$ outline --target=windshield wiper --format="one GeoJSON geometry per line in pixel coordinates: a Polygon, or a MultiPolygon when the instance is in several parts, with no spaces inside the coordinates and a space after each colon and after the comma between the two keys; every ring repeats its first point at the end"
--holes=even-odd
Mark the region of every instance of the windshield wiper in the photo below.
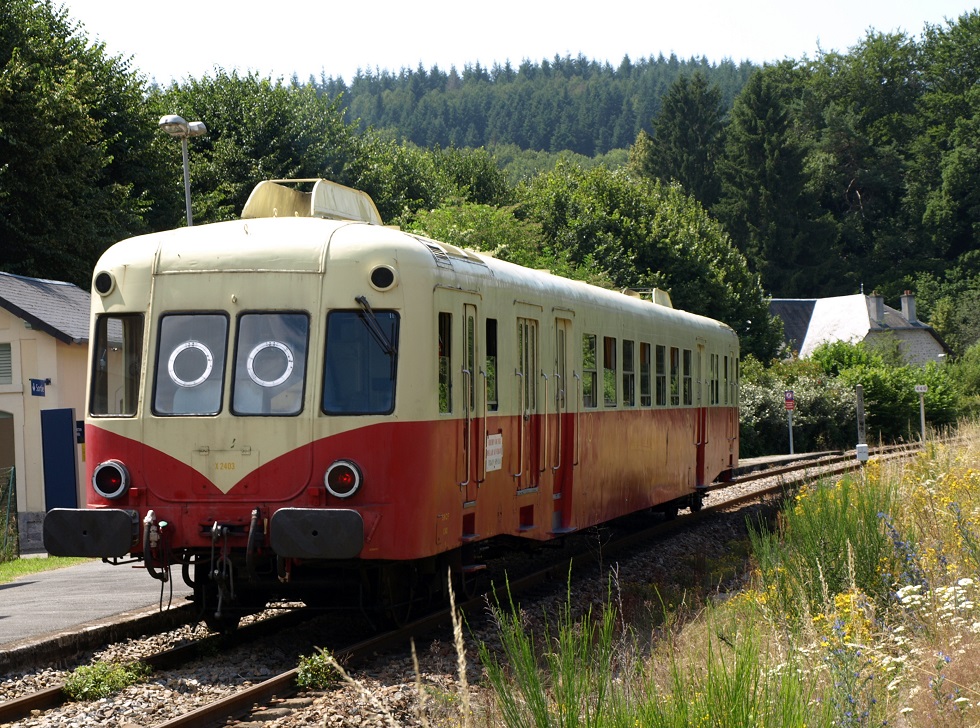
{"type": "Polygon", "coordinates": [[[378,321],[376,316],[367,300],[365,296],[359,296],[354,299],[361,307],[365,314],[360,318],[373,337],[385,353],[393,357],[397,354],[397,350],[394,344],[384,332],[378,321]]]}

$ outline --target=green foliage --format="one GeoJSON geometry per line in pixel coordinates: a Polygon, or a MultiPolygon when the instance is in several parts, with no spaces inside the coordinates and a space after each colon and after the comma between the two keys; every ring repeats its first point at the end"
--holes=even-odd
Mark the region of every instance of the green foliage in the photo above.
{"type": "Polygon", "coordinates": [[[535,63],[525,59],[517,68],[508,63],[487,68],[479,64],[445,70],[437,67],[359,73],[352,79],[323,78],[314,82],[321,94],[333,98],[339,95],[352,118],[359,119],[363,128],[391,130],[421,147],[477,147],[512,143],[521,149],[552,153],[567,151],[590,158],[617,149],[626,149],[659,112],[662,94],[678,77],[701,73],[720,89],[726,109],[754,67],[750,62],[736,64],[727,59],[714,66],[704,58],[679,59],[675,56],[632,60],[626,56],[617,67],[584,58],[565,55],[535,63]]]}
{"type": "Polygon", "coordinates": [[[94,664],[77,668],[66,679],[63,690],[72,701],[89,701],[107,697],[130,686],[144,681],[151,671],[150,666],[140,662],[125,664],[106,662],[98,662],[94,664]]]}
{"type": "Polygon", "coordinates": [[[726,235],[697,202],[675,185],[632,179],[627,173],[599,168],[584,170],[561,164],[551,173],[538,176],[520,191],[520,217],[539,223],[547,245],[567,251],[571,262],[580,267],[590,260],[608,275],[616,286],[640,289],[657,287],[669,291],[676,307],[715,318],[728,324],[740,335],[742,350],[769,358],[777,349],[781,333],[770,314],[757,277],[748,271],[744,257],[732,247],[726,235]]]}
{"type": "Polygon", "coordinates": [[[507,669],[484,643],[480,644],[480,655],[507,726],[564,726],[569,728],[605,725],[611,708],[608,696],[613,677],[611,667],[614,651],[615,611],[607,600],[600,617],[593,617],[591,608],[579,618],[573,614],[570,584],[567,602],[559,608],[556,627],[545,621],[545,634],[536,636],[526,630],[521,610],[515,607],[508,590],[508,606],[502,606],[498,597],[490,609],[498,627],[507,669]]]}
{"type": "Polygon", "coordinates": [[[653,122],[653,136],[641,131],[630,158],[630,166],[637,174],[667,183],[678,182],[703,205],[710,206],[717,201],[720,186],[714,169],[722,147],[722,122],[724,111],[721,105],[721,91],[716,87],[710,87],[704,73],[697,72],[690,76],[680,76],[670,87],[662,100],[662,107],[653,122]]]}
{"type": "Polygon", "coordinates": [[[886,366],[881,354],[863,342],[855,343],[844,341],[835,341],[824,343],[815,348],[809,358],[815,361],[827,375],[837,376],[844,370],[860,366],[869,367],[877,367],[886,366]]]}
{"type": "Polygon", "coordinates": [[[0,210],[0,269],[10,272],[72,281],[87,289],[94,259],[110,244],[123,237],[146,231],[155,219],[151,207],[163,191],[162,170],[150,148],[157,120],[143,102],[146,91],[144,82],[122,58],[108,56],[102,44],[88,43],[77,23],[69,19],[66,9],[46,0],[8,0],[0,6],[0,210]]]}
{"type": "MultiPolygon", "coordinates": [[[[355,150],[355,136],[345,122],[339,104],[318,96],[313,88],[263,78],[253,71],[245,75],[219,70],[213,75],[155,90],[148,101],[161,114],[177,113],[189,120],[203,120],[208,128],[208,135],[190,140],[191,179],[195,221],[202,223],[237,218],[255,183],[264,179],[323,177],[343,182],[355,150]]],[[[183,182],[180,153],[171,139],[159,136],[156,143],[169,145],[173,199],[183,202],[183,182]]]]}
{"type": "Polygon", "coordinates": [[[303,654],[300,658],[296,682],[299,687],[309,690],[322,690],[337,686],[342,682],[342,677],[332,657],[326,650],[321,649],[315,654],[307,656],[303,654]]]}
{"type": "Polygon", "coordinates": [[[845,384],[824,372],[816,361],[795,359],[775,362],[766,369],[752,356],[742,362],[740,392],[740,455],[745,458],[789,451],[788,417],[785,408],[785,391],[793,390],[796,407],[793,414],[794,452],[808,452],[852,447],[857,435],[854,393],[845,384]]]}
{"type": "MultiPolygon", "coordinates": [[[[846,476],[832,483],[824,482],[803,488],[797,495],[793,506],[784,508],[776,532],[764,526],[749,528],[766,592],[773,595],[779,608],[788,615],[796,613],[804,620],[807,615],[821,612],[828,596],[843,593],[855,587],[885,608],[892,600],[891,583],[880,577],[882,572],[895,574],[901,565],[882,515],[890,513],[895,500],[895,487],[870,478],[856,479],[846,476]],[[807,606],[803,611],[795,607],[801,602],[807,606]]],[[[805,627],[801,621],[796,627],[805,627]]]]}

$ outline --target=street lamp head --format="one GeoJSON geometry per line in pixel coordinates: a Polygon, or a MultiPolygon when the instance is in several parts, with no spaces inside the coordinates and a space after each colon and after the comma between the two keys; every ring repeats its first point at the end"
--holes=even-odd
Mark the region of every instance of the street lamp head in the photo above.
{"type": "Polygon", "coordinates": [[[194,121],[188,123],[188,136],[194,137],[206,134],[208,130],[205,124],[200,121],[194,121]]]}
{"type": "Polygon", "coordinates": [[[172,136],[178,138],[184,138],[189,136],[190,126],[183,118],[177,115],[167,115],[162,117],[159,122],[159,126],[167,133],[172,136]]]}

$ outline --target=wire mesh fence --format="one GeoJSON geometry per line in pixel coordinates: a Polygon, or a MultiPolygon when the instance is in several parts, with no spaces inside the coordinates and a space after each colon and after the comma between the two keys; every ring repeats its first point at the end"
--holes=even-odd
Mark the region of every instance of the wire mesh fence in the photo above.
{"type": "Polygon", "coordinates": [[[17,514],[15,468],[0,468],[0,563],[16,559],[19,555],[19,540],[17,514]]]}

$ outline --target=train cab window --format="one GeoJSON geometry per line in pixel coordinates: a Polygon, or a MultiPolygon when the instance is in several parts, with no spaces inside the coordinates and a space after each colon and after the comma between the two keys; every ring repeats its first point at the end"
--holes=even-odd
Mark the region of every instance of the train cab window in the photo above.
{"type": "Polygon", "coordinates": [[[622,355],[623,359],[622,364],[623,405],[629,407],[635,406],[635,372],[634,349],[634,341],[628,340],[623,340],[622,345],[622,355]]]}
{"type": "Polygon", "coordinates": [[[447,312],[440,312],[438,316],[438,348],[437,357],[439,413],[448,413],[452,412],[452,383],[451,374],[452,370],[451,363],[452,339],[452,315],[447,312]]]}
{"type": "Polygon", "coordinates": [[[486,319],[485,325],[486,331],[485,343],[486,353],[485,373],[486,379],[486,402],[488,411],[498,411],[497,347],[497,319],[486,319]]]}
{"type": "Polygon", "coordinates": [[[671,406],[678,406],[680,403],[680,351],[678,347],[670,347],[670,402],[671,406]]]}
{"type": "Polygon", "coordinates": [[[693,405],[693,389],[692,366],[692,350],[685,349],[683,352],[683,405],[693,405]]]}
{"type": "Polygon", "coordinates": [[[399,330],[399,315],[392,311],[336,310],[330,312],[327,318],[325,356],[324,360],[322,408],[325,414],[340,415],[388,414],[394,410],[399,330]]]}
{"type": "Polygon", "coordinates": [[[598,406],[597,397],[597,365],[596,334],[584,334],[582,347],[583,365],[582,394],[584,407],[593,408],[598,406]]]}
{"type": "Polygon", "coordinates": [[[655,349],[656,361],[655,360],[656,386],[656,406],[667,406],[667,380],[666,357],[666,347],[663,345],[657,345],[655,349]]]}
{"type": "Polygon", "coordinates": [[[228,318],[223,314],[165,314],[160,320],[154,387],[153,412],[158,415],[215,415],[221,410],[228,327],[228,318]]]}
{"type": "Polygon", "coordinates": [[[101,315],[96,322],[93,352],[90,412],[93,416],[134,416],[137,412],[142,368],[144,318],[142,314],[101,315]]]}
{"type": "Polygon", "coordinates": [[[303,313],[290,313],[271,312],[245,314],[239,317],[231,407],[235,415],[296,415],[302,410],[305,380],[309,326],[309,317],[303,313]]]}
{"type": "Polygon", "coordinates": [[[616,373],[617,369],[616,356],[616,339],[613,337],[603,337],[603,343],[604,347],[603,354],[603,385],[604,405],[608,407],[615,407],[617,404],[617,391],[616,373]]]}

